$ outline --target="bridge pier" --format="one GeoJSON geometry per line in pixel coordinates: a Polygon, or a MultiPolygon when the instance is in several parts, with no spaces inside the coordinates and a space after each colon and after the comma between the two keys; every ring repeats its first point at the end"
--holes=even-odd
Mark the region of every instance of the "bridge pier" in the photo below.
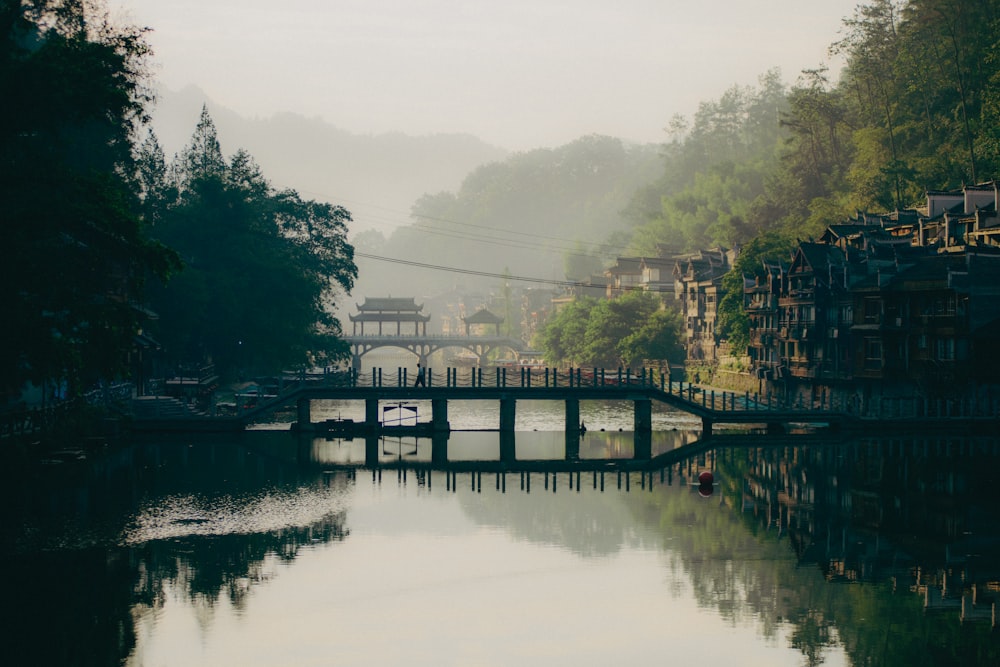
{"type": "Polygon", "coordinates": [[[652,457],[652,442],[651,431],[641,432],[637,431],[634,435],[634,449],[633,458],[636,460],[650,460],[652,457]]]}
{"type": "Polygon", "coordinates": [[[374,470],[378,466],[379,462],[380,438],[372,432],[365,436],[365,466],[374,470]]]}
{"type": "Polygon", "coordinates": [[[580,429],[580,408],[579,399],[565,399],[565,431],[568,433],[577,433],[580,429]]]}
{"type": "Polygon", "coordinates": [[[507,431],[512,432],[515,430],[516,406],[516,400],[508,397],[500,398],[500,422],[499,427],[501,432],[507,431]]]}
{"type": "Polygon", "coordinates": [[[580,442],[581,440],[579,432],[572,432],[567,430],[565,434],[565,459],[568,461],[578,461],[580,458],[580,442]]]}
{"type": "Polygon", "coordinates": [[[432,401],[432,430],[436,432],[443,431],[450,431],[450,425],[448,419],[448,400],[443,398],[434,398],[432,401]]]}
{"type": "Polygon", "coordinates": [[[707,416],[702,418],[702,423],[703,427],[702,436],[703,438],[712,436],[713,420],[707,416]]]}
{"type": "Polygon", "coordinates": [[[433,464],[440,465],[448,464],[448,433],[432,433],[432,455],[431,459],[433,464]]]}
{"type": "Polygon", "coordinates": [[[515,436],[513,431],[501,431],[499,435],[500,437],[500,462],[509,465],[516,462],[516,455],[515,436]]]}
{"type": "Polygon", "coordinates": [[[650,399],[634,399],[634,430],[636,434],[644,434],[651,433],[652,429],[652,411],[651,407],[652,403],[650,399]]]}
{"type": "Polygon", "coordinates": [[[311,421],[311,399],[303,397],[296,400],[297,424],[298,431],[310,431],[315,430],[311,421]]]}
{"type": "Polygon", "coordinates": [[[377,398],[369,398],[365,400],[365,427],[367,431],[372,432],[376,431],[379,426],[379,402],[377,398]]]}

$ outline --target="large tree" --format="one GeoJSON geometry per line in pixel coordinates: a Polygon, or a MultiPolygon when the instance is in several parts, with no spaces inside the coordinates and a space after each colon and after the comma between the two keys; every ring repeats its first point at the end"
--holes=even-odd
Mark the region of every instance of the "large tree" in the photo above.
{"type": "Polygon", "coordinates": [[[613,300],[598,300],[586,297],[579,298],[563,307],[543,328],[538,342],[549,362],[613,368],[620,366],[640,365],[649,359],[679,361],[684,355],[678,343],[680,339],[680,319],[674,312],[661,310],[660,301],[654,294],[644,291],[631,291],[613,300]]]}
{"type": "Polygon", "coordinates": [[[137,306],[150,273],[164,277],[176,263],[172,252],[148,239],[139,217],[132,181],[134,137],[144,120],[146,43],[141,29],[111,24],[97,2],[65,0],[3,0],[0,4],[0,180],[0,200],[3,204],[0,232],[0,290],[6,325],[0,328],[0,390],[15,395],[25,383],[63,382],[73,391],[99,378],[111,378],[124,372],[126,356],[142,315],[137,306]]]}
{"type": "Polygon", "coordinates": [[[353,249],[346,241],[346,227],[351,214],[342,207],[302,199],[292,190],[274,191],[251,156],[241,149],[229,161],[223,157],[214,124],[205,108],[190,142],[171,169],[159,169],[154,140],[148,143],[149,175],[168,174],[171,182],[164,184],[153,177],[143,186],[148,196],[165,193],[166,206],[156,212],[156,236],[180,252],[185,268],[168,286],[154,293],[153,306],[160,315],[159,333],[171,359],[178,362],[211,359],[225,376],[274,372],[293,365],[322,363],[343,358],[348,350],[339,336],[340,324],[332,315],[336,294],[350,290],[357,273],[353,249]]]}

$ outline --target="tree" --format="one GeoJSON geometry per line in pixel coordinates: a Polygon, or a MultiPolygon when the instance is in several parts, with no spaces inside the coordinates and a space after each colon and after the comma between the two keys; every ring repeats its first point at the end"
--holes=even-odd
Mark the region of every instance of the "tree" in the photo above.
{"type": "Polygon", "coordinates": [[[172,169],[179,187],[177,199],[158,214],[157,236],[180,252],[186,266],[178,277],[154,295],[153,306],[159,312],[161,341],[176,362],[212,359],[223,376],[232,377],[253,373],[275,373],[288,366],[327,363],[345,358],[349,351],[340,337],[340,322],[332,315],[339,294],[350,291],[357,274],[353,247],[345,240],[350,213],[342,207],[303,199],[293,190],[274,191],[249,153],[240,149],[228,162],[222,158],[213,120],[204,108],[190,143],[172,169]]]}
{"type": "Polygon", "coordinates": [[[123,375],[135,331],[141,324],[139,305],[149,276],[165,277],[178,265],[174,253],[150,240],[138,214],[138,202],[131,177],[134,167],[132,152],[137,129],[145,119],[144,105],[150,100],[144,85],[147,47],[142,29],[112,24],[98,3],[36,0],[0,3],[0,145],[0,198],[4,203],[4,220],[0,228],[0,293],[9,323],[0,333],[0,383],[4,392],[17,393],[24,383],[64,382],[73,392],[98,379],[123,375]]]}
{"type": "Polygon", "coordinates": [[[719,301],[717,311],[717,332],[719,336],[729,341],[734,355],[745,355],[749,340],[749,321],[744,309],[744,281],[758,275],[764,277],[764,263],[788,261],[794,244],[790,239],[775,233],[770,233],[759,236],[743,247],[732,268],[723,278],[721,287],[723,295],[719,301]]]}
{"type": "Polygon", "coordinates": [[[626,366],[637,366],[648,360],[666,361],[676,365],[682,363],[685,357],[682,333],[683,322],[680,313],[674,310],[658,310],[630,334],[620,341],[618,348],[626,366]]]}
{"type": "Polygon", "coordinates": [[[585,336],[584,357],[581,361],[589,365],[604,367],[614,367],[626,365],[625,354],[620,345],[638,328],[642,326],[660,307],[659,299],[650,292],[635,290],[626,293],[616,299],[600,301],[597,306],[591,313],[586,325],[585,336]]]}
{"type": "Polygon", "coordinates": [[[597,307],[598,301],[590,297],[579,297],[561,308],[544,326],[540,334],[540,345],[546,359],[554,364],[563,361],[574,363],[583,363],[584,357],[583,349],[586,339],[586,325],[591,313],[597,307]]]}
{"type": "Polygon", "coordinates": [[[614,300],[598,300],[583,296],[563,307],[542,329],[539,344],[548,360],[554,363],[563,362],[584,366],[617,367],[650,359],[677,360],[682,353],[679,348],[680,332],[680,320],[676,314],[660,310],[660,301],[654,294],[644,291],[632,291],[614,300]]]}

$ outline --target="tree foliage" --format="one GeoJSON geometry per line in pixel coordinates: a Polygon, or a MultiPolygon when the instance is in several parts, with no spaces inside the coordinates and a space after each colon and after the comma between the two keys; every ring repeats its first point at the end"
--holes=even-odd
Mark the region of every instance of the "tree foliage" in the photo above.
{"type": "Polygon", "coordinates": [[[190,142],[170,169],[150,169],[150,173],[169,174],[174,185],[154,180],[145,187],[147,193],[176,192],[176,197],[155,213],[157,237],[180,252],[185,268],[170,284],[154,293],[152,304],[160,315],[160,337],[175,361],[211,359],[223,375],[274,372],[290,365],[325,363],[345,357],[346,345],[339,339],[340,325],[332,313],[337,294],[350,291],[357,273],[345,230],[351,214],[342,207],[302,199],[294,190],[273,190],[251,155],[241,150],[227,160],[222,156],[213,121],[205,108],[190,142]]]}
{"type": "Polygon", "coordinates": [[[717,332],[719,336],[729,341],[733,350],[745,350],[749,342],[749,321],[744,310],[744,286],[746,281],[765,277],[765,264],[789,263],[794,245],[792,240],[775,233],[768,233],[755,238],[743,247],[731,270],[723,277],[721,289],[722,293],[717,309],[717,332]]]}
{"type": "Polygon", "coordinates": [[[673,312],[661,310],[659,300],[654,294],[643,291],[632,291],[616,299],[600,301],[589,297],[580,298],[566,305],[547,323],[540,335],[540,344],[547,360],[554,363],[565,362],[580,366],[611,367],[640,365],[647,360],[669,360],[678,361],[684,357],[680,342],[680,316],[673,312]]]}
{"type": "Polygon", "coordinates": [[[14,1],[0,2],[0,176],[0,197],[4,206],[0,237],[0,291],[7,323],[0,334],[0,376],[4,392],[16,392],[25,383],[66,382],[72,392],[99,378],[109,379],[123,373],[134,334],[141,324],[139,304],[149,276],[166,277],[176,266],[176,255],[149,238],[140,220],[132,175],[135,131],[144,121],[144,106],[149,100],[144,84],[147,47],[142,29],[112,24],[97,3],[65,0],[14,1]]]}

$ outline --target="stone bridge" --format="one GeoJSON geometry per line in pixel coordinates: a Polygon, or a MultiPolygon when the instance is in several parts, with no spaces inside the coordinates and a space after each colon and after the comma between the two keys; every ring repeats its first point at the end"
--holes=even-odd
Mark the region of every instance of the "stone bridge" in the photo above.
{"type": "Polygon", "coordinates": [[[395,348],[407,350],[415,355],[419,363],[426,367],[428,357],[435,352],[447,348],[456,348],[468,351],[475,355],[481,364],[485,357],[493,350],[502,349],[510,350],[516,359],[520,359],[523,354],[538,354],[525,346],[520,339],[510,337],[482,335],[473,336],[401,334],[403,335],[358,335],[344,336],[344,340],[351,346],[352,356],[352,365],[355,370],[361,370],[361,359],[366,353],[379,348],[395,348]]]}

